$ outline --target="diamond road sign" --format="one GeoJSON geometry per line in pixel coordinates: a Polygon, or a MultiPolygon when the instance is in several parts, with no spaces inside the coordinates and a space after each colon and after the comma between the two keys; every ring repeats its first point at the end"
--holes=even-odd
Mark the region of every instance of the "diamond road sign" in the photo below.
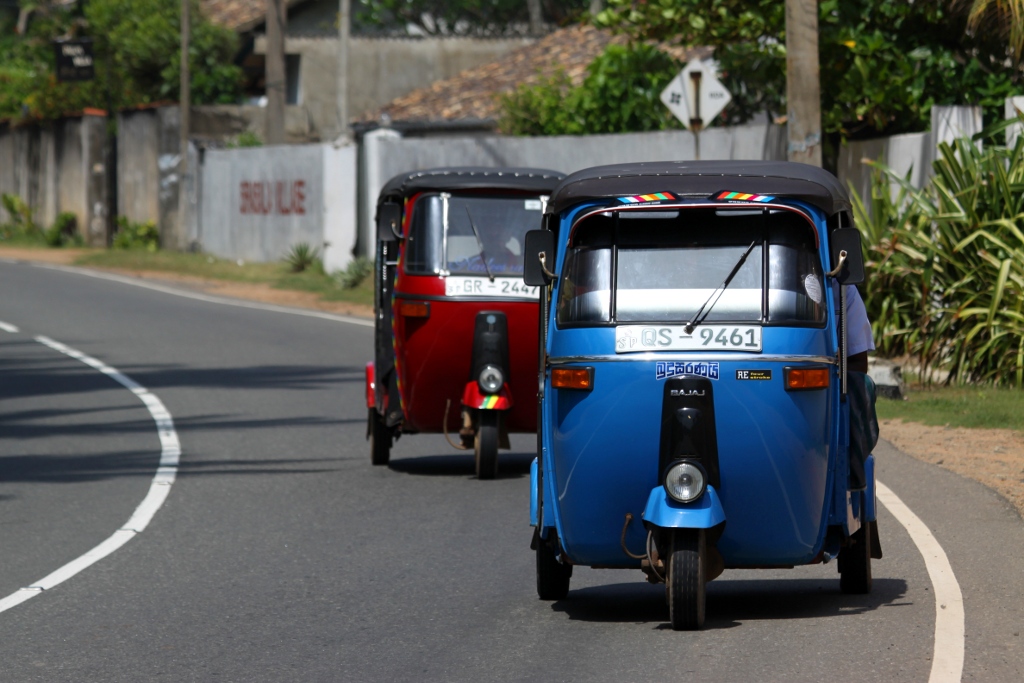
{"type": "Polygon", "coordinates": [[[710,60],[693,60],[675,77],[661,94],[660,99],[687,129],[702,127],[713,120],[731,100],[731,95],[717,78],[717,62],[710,60]]]}

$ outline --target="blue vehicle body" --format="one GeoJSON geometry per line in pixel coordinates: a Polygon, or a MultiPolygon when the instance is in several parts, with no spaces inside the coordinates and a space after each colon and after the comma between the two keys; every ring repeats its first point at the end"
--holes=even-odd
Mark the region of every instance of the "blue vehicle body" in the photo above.
{"type": "MultiPolygon", "coordinates": [[[[641,568],[651,530],[706,529],[726,568],[790,566],[830,560],[853,533],[875,518],[874,457],[866,461],[866,488],[849,489],[849,408],[841,393],[840,337],[836,322],[837,296],[824,296],[827,313],[823,325],[763,325],[759,351],[701,350],[616,353],[616,323],[587,326],[559,325],[555,304],[547,310],[544,371],[540,403],[539,455],[531,468],[531,520],[541,540],[556,537],[562,562],[600,567],[641,568]],[[689,373],[709,379],[714,403],[714,430],[717,436],[717,479],[696,502],[681,503],[667,496],[659,453],[665,375],[689,373]],[[807,391],[787,391],[784,377],[791,368],[828,368],[828,387],[807,391]],[[587,391],[552,387],[552,369],[589,368],[593,386],[587,391]]],[[[558,235],[556,258],[549,266],[555,274],[562,274],[574,228],[598,209],[622,208],[606,199],[583,201],[556,211],[547,227],[558,235]]],[[[769,197],[773,210],[794,210],[808,219],[823,272],[830,270],[830,216],[817,205],[795,198],[769,197]]],[[[725,205],[710,198],[677,197],[656,206],[682,209],[725,205]]],[[[552,281],[551,302],[558,302],[565,279],[552,281]]],[[[826,278],[826,289],[833,290],[831,278],[826,278]]],[[[653,180],[649,192],[660,188],[653,180]]]]}

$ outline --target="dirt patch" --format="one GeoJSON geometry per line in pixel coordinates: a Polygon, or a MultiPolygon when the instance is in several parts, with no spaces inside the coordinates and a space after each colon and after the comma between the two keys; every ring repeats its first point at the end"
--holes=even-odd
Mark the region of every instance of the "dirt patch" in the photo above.
{"type": "Polygon", "coordinates": [[[921,460],[944,468],[965,477],[973,479],[993,489],[1008,499],[1024,517],[1024,433],[1003,429],[974,429],[927,426],[900,420],[880,420],[881,437],[889,441],[901,451],[921,460]]]}
{"type": "MultiPolygon", "coordinates": [[[[184,275],[163,271],[152,271],[129,269],[105,268],[90,266],[90,269],[172,284],[188,289],[213,295],[301,308],[373,319],[372,307],[355,303],[323,301],[316,293],[280,289],[261,283],[242,283],[184,275]]],[[[91,252],[78,249],[38,249],[10,247],[2,246],[0,250],[0,258],[71,266],[78,257],[91,252]]]]}

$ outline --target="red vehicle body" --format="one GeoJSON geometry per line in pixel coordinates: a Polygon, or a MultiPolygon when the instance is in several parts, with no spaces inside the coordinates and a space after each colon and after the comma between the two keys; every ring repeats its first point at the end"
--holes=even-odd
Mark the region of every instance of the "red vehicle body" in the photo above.
{"type": "Polygon", "coordinates": [[[539,227],[546,196],[563,175],[537,169],[499,169],[453,168],[403,174],[389,181],[379,197],[375,309],[377,321],[374,362],[367,364],[368,434],[373,464],[387,464],[392,441],[403,433],[440,433],[458,435],[457,448],[475,449],[478,477],[491,478],[497,473],[497,449],[508,448],[508,433],[535,431],[538,354],[538,290],[522,283],[522,248],[526,230],[539,227]]]}

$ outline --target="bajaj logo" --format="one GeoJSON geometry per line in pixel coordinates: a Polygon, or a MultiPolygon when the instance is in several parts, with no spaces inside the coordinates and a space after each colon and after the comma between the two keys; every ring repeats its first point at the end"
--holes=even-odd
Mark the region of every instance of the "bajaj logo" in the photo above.
{"type": "Polygon", "coordinates": [[[693,390],[681,389],[671,389],[670,392],[671,396],[676,397],[698,396],[702,396],[706,395],[704,390],[691,389],[693,390]]]}

